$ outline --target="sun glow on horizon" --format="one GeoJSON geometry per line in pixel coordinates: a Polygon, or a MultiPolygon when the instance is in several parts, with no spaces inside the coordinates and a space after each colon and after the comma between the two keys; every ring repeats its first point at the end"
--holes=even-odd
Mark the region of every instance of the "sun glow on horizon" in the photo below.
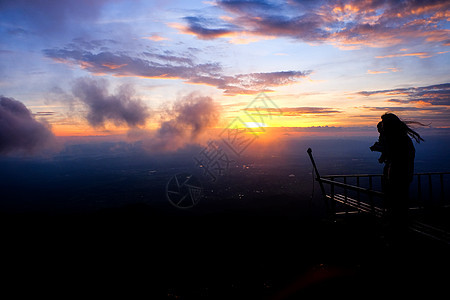
{"type": "MultiPolygon", "coordinates": [[[[450,3],[446,1],[382,1],[317,1],[302,5],[289,1],[259,1],[251,5],[246,1],[216,1],[174,1],[160,5],[150,1],[139,1],[133,4],[123,0],[79,2],[79,10],[71,10],[65,0],[58,6],[30,1],[13,1],[0,8],[2,19],[0,34],[4,45],[0,51],[0,70],[11,70],[0,81],[1,97],[16,100],[31,110],[31,117],[38,121],[35,126],[49,128],[55,136],[148,136],[144,132],[158,132],[162,139],[175,138],[180,143],[198,139],[206,130],[231,127],[252,130],[255,135],[270,137],[272,128],[374,127],[382,114],[389,111],[406,120],[418,121],[441,128],[450,127],[449,18],[450,3]],[[211,99],[219,107],[217,112],[205,102],[195,102],[195,97],[211,99]]],[[[25,117],[16,115],[18,121],[25,117]]]]}

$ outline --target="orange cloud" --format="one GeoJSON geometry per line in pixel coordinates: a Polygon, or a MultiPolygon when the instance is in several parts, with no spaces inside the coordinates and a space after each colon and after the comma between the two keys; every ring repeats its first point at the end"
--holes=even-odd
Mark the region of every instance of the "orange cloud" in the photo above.
{"type": "Polygon", "coordinates": [[[80,67],[82,69],[88,69],[93,67],[94,65],[91,63],[87,61],[79,61],[80,67]]]}
{"type": "Polygon", "coordinates": [[[159,35],[155,34],[152,35],[148,37],[142,37],[142,39],[146,39],[158,42],[160,41],[169,40],[169,38],[163,37],[159,35]]]}
{"type": "Polygon", "coordinates": [[[426,52],[418,52],[414,53],[403,53],[393,54],[381,56],[376,56],[376,58],[388,58],[399,57],[416,56],[420,58],[428,58],[432,56],[430,53],[426,52]]]}
{"type": "Polygon", "coordinates": [[[368,70],[367,73],[370,74],[379,74],[390,73],[387,71],[378,71],[368,70]]]}
{"type": "Polygon", "coordinates": [[[431,11],[446,9],[448,5],[449,4],[444,2],[446,1],[439,3],[432,3],[428,4],[428,3],[421,7],[416,7],[418,8],[411,9],[410,13],[416,15],[418,15],[428,13],[431,11]]]}
{"type": "Polygon", "coordinates": [[[388,68],[385,70],[378,70],[380,71],[372,70],[368,70],[367,73],[370,74],[382,74],[394,72],[398,72],[399,70],[396,68],[388,68]]]}
{"type": "Polygon", "coordinates": [[[108,68],[114,70],[125,66],[128,64],[121,64],[119,65],[111,63],[103,63],[102,66],[104,66],[108,68]]]}

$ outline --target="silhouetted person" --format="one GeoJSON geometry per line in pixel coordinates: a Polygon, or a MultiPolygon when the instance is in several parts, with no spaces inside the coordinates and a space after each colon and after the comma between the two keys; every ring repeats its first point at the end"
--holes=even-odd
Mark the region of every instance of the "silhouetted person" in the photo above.
{"type": "Polygon", "coordinates": [[[415,149],[411,137],[418,143],[423,140],[419,134],[406,125],[413,123],[424,125],[417,122],[403,122],[395,114],[387,113],[381,116],[382,121],[378,124],[377,128],[380,133],[379,141],[371,147],[371,151],[380,151],[382,154],[379,161],[385,163],[383,174],[383,188],[386,198],[386,204],[388,211],[388,221],[392,227],[391,229],[396,231],[400,229],[406,228],[408,218],[409,186],[413,178],[414,167],[415,149]],[[377,149],[372,149],[375,145],[377,149]]]}
{"type": "Polygon", "coordinates": [[[385,151],[385,144],[383,130],[382,121],[380,121],[377,125],[377,129],[379,133],[379,137],[378,141],[374,143],[375,144],[370,147],[371,152],[372,151],[382,152],[378,160],[380,164],[381,163],[384,163],[386,158],[384,151],[385,151]]]}

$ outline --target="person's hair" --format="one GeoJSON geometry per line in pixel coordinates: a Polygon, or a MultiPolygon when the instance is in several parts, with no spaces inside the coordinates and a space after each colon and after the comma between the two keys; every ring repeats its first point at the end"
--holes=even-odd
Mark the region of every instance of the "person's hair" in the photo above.
{"type": "Polygon", "coordinates": [[[393,136],[398,135],[406,134],[412,138],[418,143],[424,140],[419,134],[408,126],[410,124],[416,124],[422,126],[427,126],[419,122],[413,121],[402,121],[399,117],[392,113],[385,113],[381,117],[383,124],[383,130],[385,134],[393,136]]]}

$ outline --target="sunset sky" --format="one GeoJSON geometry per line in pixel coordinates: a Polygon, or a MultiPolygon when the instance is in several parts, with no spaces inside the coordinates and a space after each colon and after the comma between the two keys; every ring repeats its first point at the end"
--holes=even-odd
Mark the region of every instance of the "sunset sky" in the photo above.
{"type": "Polygon", "coordinates": [[[374,126],[384,112],[391,111],[406,119],[417,120],[435,127],[450,127],[450,1],[267,1],[157,1],[85,0],[37,1],[15,0],[0,2],[0,94],[2,98],[0,113],[3,131],[35,127],[37,135],[48,127],[55,136],[115,135],[140,136],[156,130],[164,140],[164,132],[189,128],[189,135],[194,138],[202,126],[221,128],[245,112],[245,108],[263,91],[283,114],[271,119],[263,126],[276,127],[299,127],[328,126],[345,127],[374,126]],[[20,102],[32,112],[23,118],[15,112],[23,108],[20,102]]]}

